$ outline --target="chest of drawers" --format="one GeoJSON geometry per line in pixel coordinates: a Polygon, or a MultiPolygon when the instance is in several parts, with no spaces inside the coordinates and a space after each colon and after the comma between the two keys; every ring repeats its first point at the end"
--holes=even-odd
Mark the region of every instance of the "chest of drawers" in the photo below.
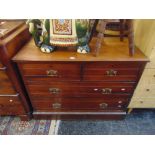
{"type": "MultiPolygon", "coordinates": [[[[126,113],[126,109],[145,65],[148,60],[137,48],[136,53],[134,57],[130,57],[128,54],[128,46],[126,40],[124,43],[120,43],[118,39],[114,39],[108,38],[105,45],[101,47],[100,53],[98,57],[94,57],[90,54],[86,55],[82,55],[72,51],[57,50],[54,53],[48,54],[41,53],[38,48],[37,49],[32,41],[31,41],[21,49],[17,55],[13,59],[17,64],[24,82],[32,104],[33,110],[33,114],[35,118],[44,118],[59,117],[62,119],[83,118],[106,119],[120,119],[124,117],[126,113]]],[[[91,50],[94,50],[95,38],[91,42],[91,50]]]]}
{"type": "Polygon", "coordinates": [[[30,117],[30,110],[28,98],[26,96],[26,91],[24,91],[20,77],[15,65],[12,63],[11,59],[18,51],[30,38],[30,36],[27,28],[24,21],[13,21],[9,20],[11,21],[2,21],[0,27],[0,29],[3,33],[0,34],[0,115],[17,115],[21,117],[21,119],[26,120],[30,117]]]}
{"type": "Polygon", "coordinates": [[[153,47],[150,57],[150,61],[146,66],[140,80],[136,89],[134,92],[133,96],[130,103],[128,107],[131,109],[134,108],[155,108],[155,50],[153,47]]]}

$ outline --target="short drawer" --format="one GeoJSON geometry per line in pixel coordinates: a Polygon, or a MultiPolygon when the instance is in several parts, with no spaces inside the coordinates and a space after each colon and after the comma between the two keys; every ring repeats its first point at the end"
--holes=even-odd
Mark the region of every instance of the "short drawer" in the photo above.
{"type": "Polygon", "coordinates": [[[81,66],[79,63],[50,63],[48,64],[24,64],[20,65],[22,66],[23,75],[26,77],[41,78],[41,77],[48,78],[50,80],[67,80],[65,81],[74,80],[80,80],[80,76],[81,66]]]}
{"type": "Polygon", "coordinates": [[[116,63],[108,64],[110,63],[105,64],[99,63],[100,64],[94,63],[89,63],[85,65],[84,70],[84,74],[83,79],[87,81],[94,81],[98,80],[109,81],[136,81],[140,70],[139,66],[136,66],[138,65],[133,63],[129,64],[114,64],[116,63]]]}
{"type": "Polygon", "coordinates": [[[132,94],[132,93],[134,89],[134,83],[118,83],[114,82],[108,83],[102,82],[64,82],[66,83],[60,82],[51,82],[47,85],[39,84],[31,84],[27,85],[28,90],[32,97],[42,96],[43,97],[59,97],[57,96],[64,97],[100,97],[113,94],[113,95],[118,94],[116,95],[124,94],[129,95],[127,94],[132,94]]]}
{"type": "Polygon", "coordinates": [[[136,81],[137,79],[137,75],[138,77],[139,70],[135,70],[131,69],[132,70],[126,69],[119,69],[115,70],[109,69],[111,70],[105,69],[101,70],[86,70],[84,73],[84,75],[83,80],[94,81],[102,80],[105,81],[136,81]]]}
{"type": "Polygon", "coordinates": [[[128,102],[128,99],[125,97],[112,97],[114,98],[107,97],[101,98],[90,98],[92,99],[86,98],[50,98],[45,98],[41,100],[39,99],[33,100],[32,105],[33,103],[33,108],[36,110],[59,110],[63,109],[70,110],[75,110],[93,109],[100,110],[111,109],[121,109],[127,106],[128,102]]]}
{"type": "Polygon", "coordinates": [[[23,106],[22,107],[21,102],[18,96],[18,94],[16,95],[9,96],[7,95],[0,95],[0,115],[11,115],[24,114],[25,112],[23,106]]]}

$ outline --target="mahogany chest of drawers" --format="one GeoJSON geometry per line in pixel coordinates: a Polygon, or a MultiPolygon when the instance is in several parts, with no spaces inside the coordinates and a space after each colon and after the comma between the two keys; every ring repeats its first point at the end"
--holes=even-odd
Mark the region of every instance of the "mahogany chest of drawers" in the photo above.
{"type": "MultiPolygon", "coordinates": [[[[43,53],[34,45],[33,41],[31,41],[23,47],[13,59],[17,64],[24,82],[32,104],[34,118],[52,118],[58,117],[61,119],[84,118],[105,119],[120,119],[125,116],[127,107],[145,65],[148,60],[137,47],[134,57],[130,57],[128,54],[128,46],[127,41],[121,42],[116,38],[107,38],[103,46],[102,46],[98,57],[94,57],[91,53],[86,55],[79,54],[72,50],[66,51],[64,49],[60,49],[50,54],[43,53]]],[[[92,52],[95,46],[95,37],[90,44],[92,52]]]]}
{"type": "Polygon", "coordinates": [[[22,120],[27,120],[30,116],[31,111],[28,98],[25,91],[20,78],[19,73],[14,65],[11,60],[11,59],[26,42],[30,39],[30,35],[29,34],[28,29],[25,24],[25,21],[1,21],[0,19],[0,32],[1,30],[0,37],[0,115],[16,115],[20,116],[22,120]]]}

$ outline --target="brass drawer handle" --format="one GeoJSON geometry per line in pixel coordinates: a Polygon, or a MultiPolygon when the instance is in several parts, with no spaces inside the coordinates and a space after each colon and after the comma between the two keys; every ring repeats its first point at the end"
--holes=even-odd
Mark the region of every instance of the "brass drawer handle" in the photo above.
{"type": "Polygon", "coordinates": [[[117,75],[117,71],[115,70],[109,69],[111,70],[106,71],[107,75],[110,76],[116,76],[117,75]]]}
{"type": "Polygon", "coordinates": [[[60,109],[61,108],[61,104],[59,103],[53,103],[52,105],[53,109],[60,109]]]}
{"type": "Polygon", "coordinates": [[[3,67],[1,68],[0,69],[0,70],[4,70],[3,71],[7,69],[7,67],[3,67]]]}
{"type": "Polygon", "coordinates": [[[102,90],[102,94],[111,94],[112,93],[112,89],[110,88],[103,88],[102,90]]]}
{"type": "Polygon", "coordinates": [[[49,92],[53,94],[59,94],[60,93],[60,89],[58,88],[49,88],[49,92]]]}
{"type": "Polygon", "coordinates": [[[54,70],[47,70],[46,72],[47,76],[53,76],[51,77],[58,76],[58,71],[54,70]]]}
{"type": "Polygon", "coordinates": [[[100,109],[106,109],[108,106],[108,104],[106,103],[100,103],[99,105],[100,109]]]}

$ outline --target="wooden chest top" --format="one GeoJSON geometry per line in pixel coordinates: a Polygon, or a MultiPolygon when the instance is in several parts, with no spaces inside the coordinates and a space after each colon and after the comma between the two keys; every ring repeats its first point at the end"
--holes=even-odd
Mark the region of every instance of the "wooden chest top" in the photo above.
{"type": "Polygon", "coordinates": [[[25,21],[18,20],[20,21],[14,20],[16,21],[10,20],[12,21],[8,20],[0,20],[0,29],[1,31],[0,35],[0,39],[2,39],[2,40],[7,37],[12,33],[18,29],[20,27],[25,24],[25,21]]]}
{"type": "Polygon", "coordinates": [[[90,44],[91,52],[88,54],[78,54],[75,49],[72,48],[68,49],[63,49],[65,48],[58,49],[52,53],[48,54],[46,53],[42,53],[39,48],[36,47],[33,40],[32,40],[25,45],[18,53],[13,59],[13,60],[17,62],[22,61],[34,61],[40,62],[45,61],[43,62],[60,61],[70,61],[72,62],[77,61],[75,62],[82,61],[128,61],[140,61],[145,62],[149,61],[147,57],[136,47],[135,48],[135,53],[133,57],[129,56],[128,49],[128,43],[127,39],[123,39],[125,40],[122,42],[118,39],[120,38],[105,38],[104,42],[103,42],[98,56],[96,57],[93,56],[92,53],[95,49],[96,38],[93,38],[90,44]]]}
{"type": "Polygon", "coordinates": [[[3,20],[5,21],[0,20],[0,53],[0,60],[4,63],[2,64],[6,65],[8,60],[9,62],[10,60],[17,52],[30,38],[30,33],[28,31],[28,27],[25,22],[24,20],[16,20],[18,21],[10,20],[3,20]]]}

